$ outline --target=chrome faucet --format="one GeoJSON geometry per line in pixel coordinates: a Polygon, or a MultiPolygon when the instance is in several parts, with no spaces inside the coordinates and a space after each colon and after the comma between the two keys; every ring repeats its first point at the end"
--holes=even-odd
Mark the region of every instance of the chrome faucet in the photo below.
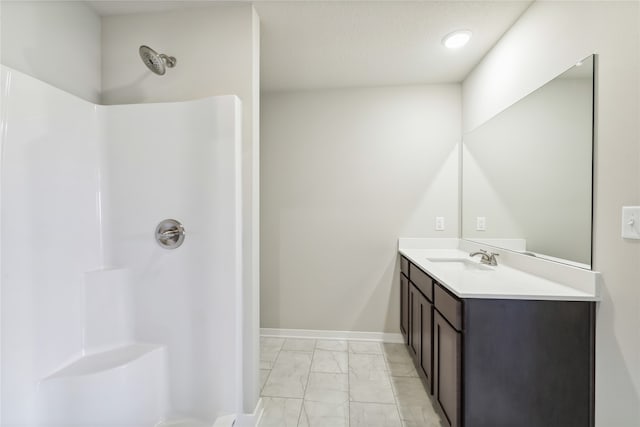
{"type": "Polygon", "coordinates": [[[498,266],[497,262],[496,257],[500,255],[497,253],[492,253],[494,252],[489,253],[485,250],[481,249],[478,252],[470,253],[470,257],[476,256],[477,255],[481,255],[481,260],[479,261],[483,264],[486,264],[492,266],[498,266]]]}

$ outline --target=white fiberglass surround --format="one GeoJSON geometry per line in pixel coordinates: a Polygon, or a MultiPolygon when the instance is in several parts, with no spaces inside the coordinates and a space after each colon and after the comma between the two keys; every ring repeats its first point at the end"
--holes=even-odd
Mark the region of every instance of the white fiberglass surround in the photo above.
{"type": "Polygon", "coordinates": [[[92,104],[2,65],[1,157],[1,355],[0,426],[59,426],[150,427],[163,420],[197,419],[210,426],[221,415],[238,412],[242,403],[241,290],[240,103],[234,95],[178,103],[102,106],[92,104]],[[154,240],[155,225],[167,217],[181,221],[187,233],[183,246],[173,250],[162,249],[154,240]]]}

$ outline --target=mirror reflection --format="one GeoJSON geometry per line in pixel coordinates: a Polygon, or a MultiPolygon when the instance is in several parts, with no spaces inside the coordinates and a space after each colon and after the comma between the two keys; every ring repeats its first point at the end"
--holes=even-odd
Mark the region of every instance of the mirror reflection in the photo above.
{"type": "Polygon", "coordinates": [[[587,268],[591,268],[592,209],[593,97],[594,59],[590,56],[477,128],[464,135],[462,151],[462,238],[587,268]]]}

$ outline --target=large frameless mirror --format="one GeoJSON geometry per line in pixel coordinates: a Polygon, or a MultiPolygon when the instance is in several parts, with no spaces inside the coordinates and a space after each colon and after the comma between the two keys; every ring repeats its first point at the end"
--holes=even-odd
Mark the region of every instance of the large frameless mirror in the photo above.
{"type": "Polygon", "coordinates": [[[594,83],[595,59],[592,55],[462,137],[462,235],[464,239],[591,269],[592,233],[594,83]]]}

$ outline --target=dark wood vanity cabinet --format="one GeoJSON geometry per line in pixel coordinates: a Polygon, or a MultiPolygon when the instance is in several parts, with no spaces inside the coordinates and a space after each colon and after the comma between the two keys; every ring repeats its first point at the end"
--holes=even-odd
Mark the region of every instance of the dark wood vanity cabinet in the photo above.
{"type": "Polygon", "coordinates": [[[459,298],[403,257],[407,267],[403,273],[401,289],[408,306],[403,313],[409,312],[406,318],[407,343],[417,369],[441,416],[443,427],[594,427],[594,413],[595,301],[577,301],[459,298]]]}
{"type": "Polygon", "coordinates": [[[420,356],[418,359],[418,364],[420,369],[420,373],[426,381],[427,388],[430,394],[432,392],[433,380],[433,304],[424,296],[421,301],[422,303],[420,307],[421,311],[420,322],[421,335],[422,342],[420,356]]]}
{"type": "Polygon", "coordinates": [[[594,427],[595,303],[586,301],[528,300],[506,299],[464,299],[462,378],[463,423],[464,427],[509,425],[525,427],[594,427]]]}
{"type": "Polygon", "coordinates": [[[434,372],[433,395],[443,417],[442,423],[447,426],[456,427],[460,426],[460,409],[461,389],[460,385],[461,375],[461,333],[451,326],[437,310],[434,314],[434,372]]]}
{"type": "Polygon", "coordinates": [[[402,256],[401,261],[400,290],[400,326],[401,332],[404,338],[405,344],[409,344],[409,290],[408,267],[408,261],[402,256]]]}
{"type": "Polygon", "coordinates": [[[453,427],[460,426],[461,397],[462,341],[462,302],[436,283],[434,287],[434,314],[433,333],[434,363],[433,370],[434,374],[433,389],[433,395],[442,416],[443,425],[453,427]]]}
{"type": "Polygon", "coordinates": [[[401,329],[410,352],[413,357],[420,376],[426,381],[427,387],[431,393],[433,366],[432,362],[433,358],[433,303],[433,281],[429,276],[409,263],[403,256],[400,263],[405,266],[401,275],[401,329]]]}
{"type": "Polygon", "coordinates": [[[432,381],[432,360],[433,354],[432,339],[433,305],[426,297],[412,282],[410,285],[410,309],[411,317],[410,328],[411,332],[410,336],[409,345],[410,352],[414,359],[419,372],[426,381],[427,386],[430,392],[432,381]]]}
{"type": "Polygon", "coordinates": [[[411,355],[416,359],[420,357],[422,340],[420,335],[421,329],[418,325],[420,324],[421,308],[421,296],[419,292],[413,284],[409,284],[409,292],[410,322],[409,343],[408,343],[411,355]]]}

